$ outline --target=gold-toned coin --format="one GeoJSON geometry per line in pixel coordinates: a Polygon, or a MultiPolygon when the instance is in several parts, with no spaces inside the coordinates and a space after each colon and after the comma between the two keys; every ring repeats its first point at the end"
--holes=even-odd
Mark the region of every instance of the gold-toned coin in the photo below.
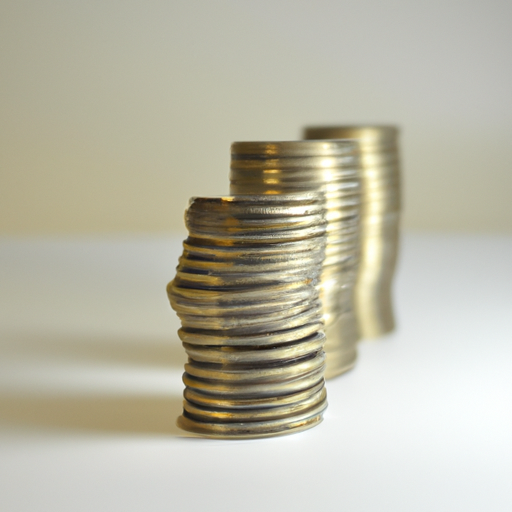
{"type": "Polygon", "coordinates": [[[322,140],[331,139],[355,139],[362,140],[364,144],[373,145],[383,145],[395,146],[398,134],[398,127],[387,125],[334,125],[332,126],[311,126],[304,129],[304,138],[310,140],[318,139],[322,140]]]}
{"type": "Polygon", "coordinates": [[[230,181],[239,188],[239,193],[250,193],[250,190],[255,190],[258,194],[263,189],[282,190],[283,195],[287,193],[291,186],[298,194],[310,191],[315,187],[324,187],[326,180],[344,182],[357,179],[358,175],[357,168],[351,166],[353,161],[349,162],[350,166],[343,169],[335,167],[346,165],[346,162],[342,160],[330,162],[330,166],[325,166],[325,159],[315,159],[307,163],[303,160],[281,164],[276,161],[265,162],[267,168],[263,167],[259,161],[253,162],[248,162],[232,160],[232,166],[230,174],[230,181]]]}
{"type": "Polygon", "coordinates": [[[236,364],[267,363],[271,363],[304,357],[305,355],[317,352],[321,350],[325,342],[325,335],[322,331],[313,333],[309,338],[303,338],[280,346],[260,347],[256,351],[252,345],[244,346],[228,346],[214,347],[188,344],[184,343],[184,347],[189,357],[196,361],[217,364],[236,364]]]}
{"type": "Polygon", "coordinates": [[[325,388],[321,388],[317,393],[301,401],[297,401],[289,404],[271,408],[238,409],[228,408],[214,408],[197,405],[184,400],[184,410],[190,418],[194,418],[199,421],[217,423],[224,423],[253,422],[276,420],[287,418],[301,414],[312,409],[325,402],[327,396],[325,388]]]}
{"type": "Polygon", "coordinates": [[[189,217],[194,217],[196,210],[202,213],[207,212],[229,212],[231,216],[249,218],[262,217],[271,219],[274,216],[281,217],[300,216],[316,214],[321,214],[325,208],[324,203],[324,198],[320,194],[312,192],[313,193],[302,193],[282,195],[278,198],[266,195],[245,195],[218,197],[193,197],[190,201],[185,216],[185,221],[189,217]]]}
{"type": "Polygon", "coordinates": [[[263,257],[285,258],[297,252],[312,251],[321,251],[325,241],[325,235],[324,234],[306,239],[293,240],[276,244],[258,244],[226,245],[211,239],[207,242],[211,245],[205,244],[205,240],[195,239],[191,237],[187,238],[183,244],[185,251],[198,257],[203,257],[208,259],[231,260],[234,258],[265,258],[263,257]]]}
{"type": "Polygon", "coordinates": [[[202,274],[186,271],[177,270],[176,277],[179,281],[181,286],[191,286],[189,287],[201,286],[213,290],[222,289],[223,291],[227,289],[237,289],[253,285],[258,286],[264,284],[272,284],[295,283],[300,279],[304,279],[304,274],[310,279],[317,279],[318,275],[310,274],[311,267],[308,264],[301,267],[293,267],[287,271],[282,270],[276,271],[227,273],[223,275],[202,274]]]}
{"type": "Polygon", "coordinates": [[[313,386],[323,379],[325,364],[312,371],[312,372],[282,381],[278,380],[271,382],[249,383],[229,382],[215,381],[192,376],[185,372],[182,378],[184,383],[187,387],[207,393],[213,396],[234,398],[265,397],[284,395],[305,390],[313,386]]]}
{"type": "Polygon", "coordinates": [[[242,439],[261,438],[300,432],[310,428],[322,421],[322,415],[327,406],[327,400],[311,410],[290,418],[270,421],[254,422],[228,423],[210,423],[198,421],[184,415],[180,416],[177,423],[181,429],[207,437],[227,439],[242,439]]]}
{"type": "Polygon", "coordinates": [[[324,212],[322,211],[316,214],[266,218],[245,218],[242,216],[239,218],[226,213],[219,214],[219,213],[206,212],[189,214],[187,220],[189,226],[202,226],[210,228],[218,232],[219,236],[223,236],[224,231],[232,232],[237,230],[257,233],[260,230],[281,230],[296,229],[325,224],[324,212]]]}
{"type": "Polygon", "coordinates": [[[278,231],[270,230],[267,231],[261,230],[257,234],[253,233],[240,231],[230,232],[224,232],[222,236],[208,229],[191,225],[187,225],[190,236],[201,239],[214,240],[218,243],[222,241],[226,243],[231,243],[234,241],[252,243],[271,243],[275,244],[292,240],[299,240],[319,236],[326,232],[326,225],[322,224],[300,229],[292,230],[282,230],[278,231]]]}
{"type": "Polygon", "coordinates": [[[238,305],[244,303],[253,303],[262,300],[268,300],[268,297],[279,297],[290,303],[308,298],[315,280],[304,275],[299,282],[271,284],[266,283],[257,287],[225,289],[206,289],[181,287],[179,279],[174,279],[168,286],[168,292],[172,298],[179,299],[190,299],[197,303],[206,305],[210,304],[221,305],[238,305]]]}
{"type": "MultiPolygon", "coordinates": [[[[303,318],[303,323],[288,329],[271,332],[271,330],[262,334],[243,335],[237,336],[232,334],[220,333],[217,331],[203,331],[195,330],[190,332],[183,328],[177,332],[182,342],[189,345],[195,345],[211,347],[231,347],[248,346],[259,347],[276,346],[293,342],[304,339],[319,332],[324,326],[321,322],[306,323],[303,318]]],[[[313,312],[317,309],[313,307],[313,312]]],[[[316,315],[320,315],[317,310],[316,315]]]]}
{"type": "Polygon", "coordinates": [[[238,335],[245,334],[249,334],[253,335],[258,333],[279,331],[297,326],[304,322],[320,321],[322,315],[321,302],[317,300],[312,306],[307,303],[301,304],[295,308],[289,308],[282,311],[282,313],[276,312],[263,315],[220,317],[213,317],[197,315],[187,315],[179,314],[183,328],[193,329],[216,330],[227,332],[231,332],[238,335]]]}
{"type": "Polygon", "coordinates": [[[265,316],[262,321],[279,318],[281,312],[283,318],[307,310],[315,305],[314,301],[317,297],[316,290],[312,287],[308,287],[298,293],[291,293],[287,296],[286,292],[278,296],[272,301],[265,300],[264,292],[253,301],[236,302],[236,294],[231,302],[218,302],[194,301],[193,297],[190,299],[177,298],[176,301],[172,295],[170,303],[183,321],[187,316],[212,317],[222,317],[229,318],[242,315],[246,315],[248,323],[260,323],[255,317],[265,316]]]}
{"type": "Polygon", "coordinates": [[[320,378],[310,387],[305,388],[299,391],[286,394],[282,394],[274,396],[246,397],[237,397],[221,396],[209,394],[197,389],[187,387],[184,392],[184,398],[190,403],[205,407],[238,410],[255,409],[262,410],[282,407],[301,402],[317,395],[324,389],[324,379],[320,378]]]}
{"type": "Polygon", "coordinates": [[[265,259],[244,260],[236,259],[229,261],[207,261],[190,257],[185,252],[179,260],[178,271],[189,272],[206,275],[221,276],[242,273],[251,275],[255,273],[259,274],[277,272],[289,272],[293,273],[310,271],[315,272],[319,272],[314,268],[319,266],[323,260],[323,256],[317,252],[310,252],[289,257],[273,261],[269,258],[265,259]]]}
{"type": "Polygon", "coordinates": [[[357,149],[352,142],[346,141],[336,141],[324,140],[321,144],[312,140],[304,140],[300,141],[272,141],[234,142],[231,147],[232,158],[234,161],[250,159],[246,157],[253,157],[249,160],[271,160],[273,158],[300,158],[314,156],[322,157],[345,156],[353,154],[357,149]]]}
{"type": "Polygon", "coordinates": [[[254,384],[262,382],[275,382],[277,378],[282,382],[299,377],[312,372],[325,364],[325,353],[320,350],[315,353],[309,354],[300,358],[282,361],[277,364],[271,364],[264,362],[260,364],[254,363],[242,363],[227,365],[197,362],[191,359],[185,366],[185,370],[188,375],[192,377],[217,381],[222,382],[236,382],[236,386],[248,383],[254,384]]]}

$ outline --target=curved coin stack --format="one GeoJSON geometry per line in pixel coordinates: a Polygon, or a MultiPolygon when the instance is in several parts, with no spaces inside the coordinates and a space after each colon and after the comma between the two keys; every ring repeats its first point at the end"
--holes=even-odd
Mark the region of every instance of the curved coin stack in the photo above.
{"type": "Polygon", "coordinates": [[[361,335],[366,338],[378,337],[393,330],[395,326],[391,290],[397,257],[399,234],[399,218],[401,205],[400,194],[400,174],[397,138],[398,134],[397,128],[392,126],[339,126],[337,127],[313,127],[305,129],[304,134],[305,139],[357,139],[361,149],[362,207],[361,238],[361,260],[356,287],[355,299],[358,322],[361,335]]]}
{"type": "Polygon", "coordinates": [[[323,319],[325,324],[327,361],[326,378],[334,377],[353,367],[357,354],[357,342],[359,338],[353,304],[353,294],[359,258],[360,185],[358,147],[354,141],[292,141],[288,142],[234,142],[231,148],[231,194],[260,194],[276,195],[294,192],[317,191],[325,195],[328,221],[326,255],[323,265],[319,289],[323,307],[323,319]]]}
{"type": "Polygon", "coordinates": [[[320,422],[327,403],[324,385],[325,356],[323,346],[325,342],[317,286],[324,256],[326,227],[324,198],[319,194],[298,194],[285,196],[243,196],[191,199],[184,218],[190,235],[185,242],[175,278],[168,286],[168,296],[183,325],[178,334],[189,357],[184,374],[184,410],[177,423],[182,429],[210,437],[237,438],[264,437],[304,430],[320,422]]]}

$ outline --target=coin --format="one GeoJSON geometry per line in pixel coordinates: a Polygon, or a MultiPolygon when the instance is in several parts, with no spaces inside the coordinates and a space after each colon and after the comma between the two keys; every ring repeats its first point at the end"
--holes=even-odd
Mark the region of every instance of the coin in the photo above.
{"type": "Polygon", "coordinates": [[[323,403],[326,399],[326,389],[322,387],[318,392],[302,400],[296,400],[290,404],[283,405],[271,408],[238,409],[230,408],[208,407],[197,405],[189,401],[184,401],[184,409],[190,417],[193,417],[200,421],[206,422],[210,421],[212,422],[216,421],[225,423],[248,422],[271,420],[277,420],[300,414],[323,403]]]}
{"type": "Polygon", "coordinates": [[[209,437],[233,438],[237,439],[246,438],[264,437],[287,434],[301,431],[311,427],[322,421],[322,415],[327,406],[327,401],[325,399],[313,408],[308,409],[290,417],[270,420],[258,421],[244,421],[237,423],[224,422],[220,423],[198,421],[186,412],[178,418],[178,426],[182,429],[209,437]]]}
{"type": "Polygon", "coordinates": [[[227,333],[222,335],[215,331],[187,331],[181,328],[177,333],[184,344],[205,346],[212,347],[228,347],[252,346],[259,347],[258,351],[268,346],[273,346],[273,347],[307,338],[314,334],[320,334],[323,325],[320,321],[309,323],[301,323],[297,326],[272,332],[269,331],[262,334],[245,335],[239,336],[227,333]]]}
{"type": "Polygon", "coordinates": [[[276,378],[283,382],[292,379],[296,379],[301,376],[312,372],[323,366],[325,362],[325,353],[321,350],[317,350],[297,358],[291,355],[289,360],[280,360],[278,365],[274,360],[270,362],[265,360],[257,362],[252,361],[248,363],[217,364],[209,361],[206,363],[190,359],[189,363],[185,364],[185,370],[188,376],[220,382],[232,382],[238,385],[245,383],[249,383],[253,384],[267,382],[275,382],[276,378]]]}
{"type": "Polygon", "coordinates": [[[324,389],[324,379],[322,378],[315,382],[310,387],[306,387],[298,391],[273,396],[245,397],[232,397],[212,395],[199,390],[187,387],[184,392],[184,398],[190,403],[211,408],[230,409],[234,411],[248,409],[252,411],[258,408],[262,410],[276,408],[302,402],[302,401],[321,394],[324,389]]]}
{"type": "Polygon", "coordinates": [[[253,383],[221,382],[195,377],[184,372],[182,379],[185,385],[189,388],[202,391],[213,396],[237,398],[250,398],[273,397],[303,391],[313,386],[323,379],[325,368],[325,364],[317,368],[312,372],[282,381],[278,380],[273,382],[253,383]]]}
{"type": "Polygon", "coordinates": [[[309,339],[301,339],[297,342],[282,344],[278,347],[272,346],[268,348],[262,347],[255,351],[250,345],[245,347],[239,346],[225,346],[217,347],[188,344],[184,343],[184,347],[187,353],[194,361],[218,364],[231,364],[242,363],[246,364],[262,362],[271,363],[283,360],[288,360],[301,357],[322,350],[325,342],[325,333],[316,331],[309,339]]]}

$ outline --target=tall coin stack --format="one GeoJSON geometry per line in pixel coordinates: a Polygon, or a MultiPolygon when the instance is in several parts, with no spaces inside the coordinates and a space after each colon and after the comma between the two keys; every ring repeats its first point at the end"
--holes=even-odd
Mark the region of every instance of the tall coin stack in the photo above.
{"type": "Polygon", "coordinates": [[[360,198],[359,151],[357,143],[349,141],[292,141],[288,142],[234,142],[231,148],[231,194],[266,194],[270,196],[294,192],[317,191],[325,195],[328,221],[326,255],[323,265],[319,289],[323,307],[323,319],[325,324],[327,361],[326,378],[334,377],[353,367],[357,354],[357,342],[359,338],[353,303],[353,294],[359,260],[360,198]]]}
{"type": "Polygon", "coordinates": [[[327,404],[324,383],[325,357],[323,346],[325,342],[317,286],[325,253],[325,202],[322,194],[308,194],[277,196],[241,196],[191,199],[185,217],[189,235],[184,243],[175,278],[168,286],[169,299],[182,324],[179,334],[189,358],[184,375],[184,410],[177,422],[182,429],[210,437],[233,438],[264,437],[304,430],[320,422],[327,404]]]}
{"type": "Polygon", "coordinates": [[[358,139],[361,150],[362,207],[361,240],[361,259],[355,297],[358,322],[361,335],[366,338],[378,337],[393,330],[395,326],[391,290],[397,258],[399,235],[399,220],[401,205],[400,178],[398,146],[398,129],[392,126],[339,126],[335,127],[307,127],[304,132],[305,139],[358,139]]]}

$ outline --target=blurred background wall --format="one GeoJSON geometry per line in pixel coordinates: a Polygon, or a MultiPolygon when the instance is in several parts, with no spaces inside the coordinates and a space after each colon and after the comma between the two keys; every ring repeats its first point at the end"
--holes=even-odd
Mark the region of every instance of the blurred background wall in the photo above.
{"type": "Polygon", "coordinates": [[[303,125],[355,122],[395,123],[401,126],[406,228],[478,231],[512,231],[512,3],[507,0],[437,0],[421,1],[337,0],[258,0],[145,1],[1,0],[0,11],[0,233],[8,234],[95,233],[183,230],[183,211],[189,196],[228,193],[229,145],[234,140],[287,140],[299,138],[303,125]]]}

